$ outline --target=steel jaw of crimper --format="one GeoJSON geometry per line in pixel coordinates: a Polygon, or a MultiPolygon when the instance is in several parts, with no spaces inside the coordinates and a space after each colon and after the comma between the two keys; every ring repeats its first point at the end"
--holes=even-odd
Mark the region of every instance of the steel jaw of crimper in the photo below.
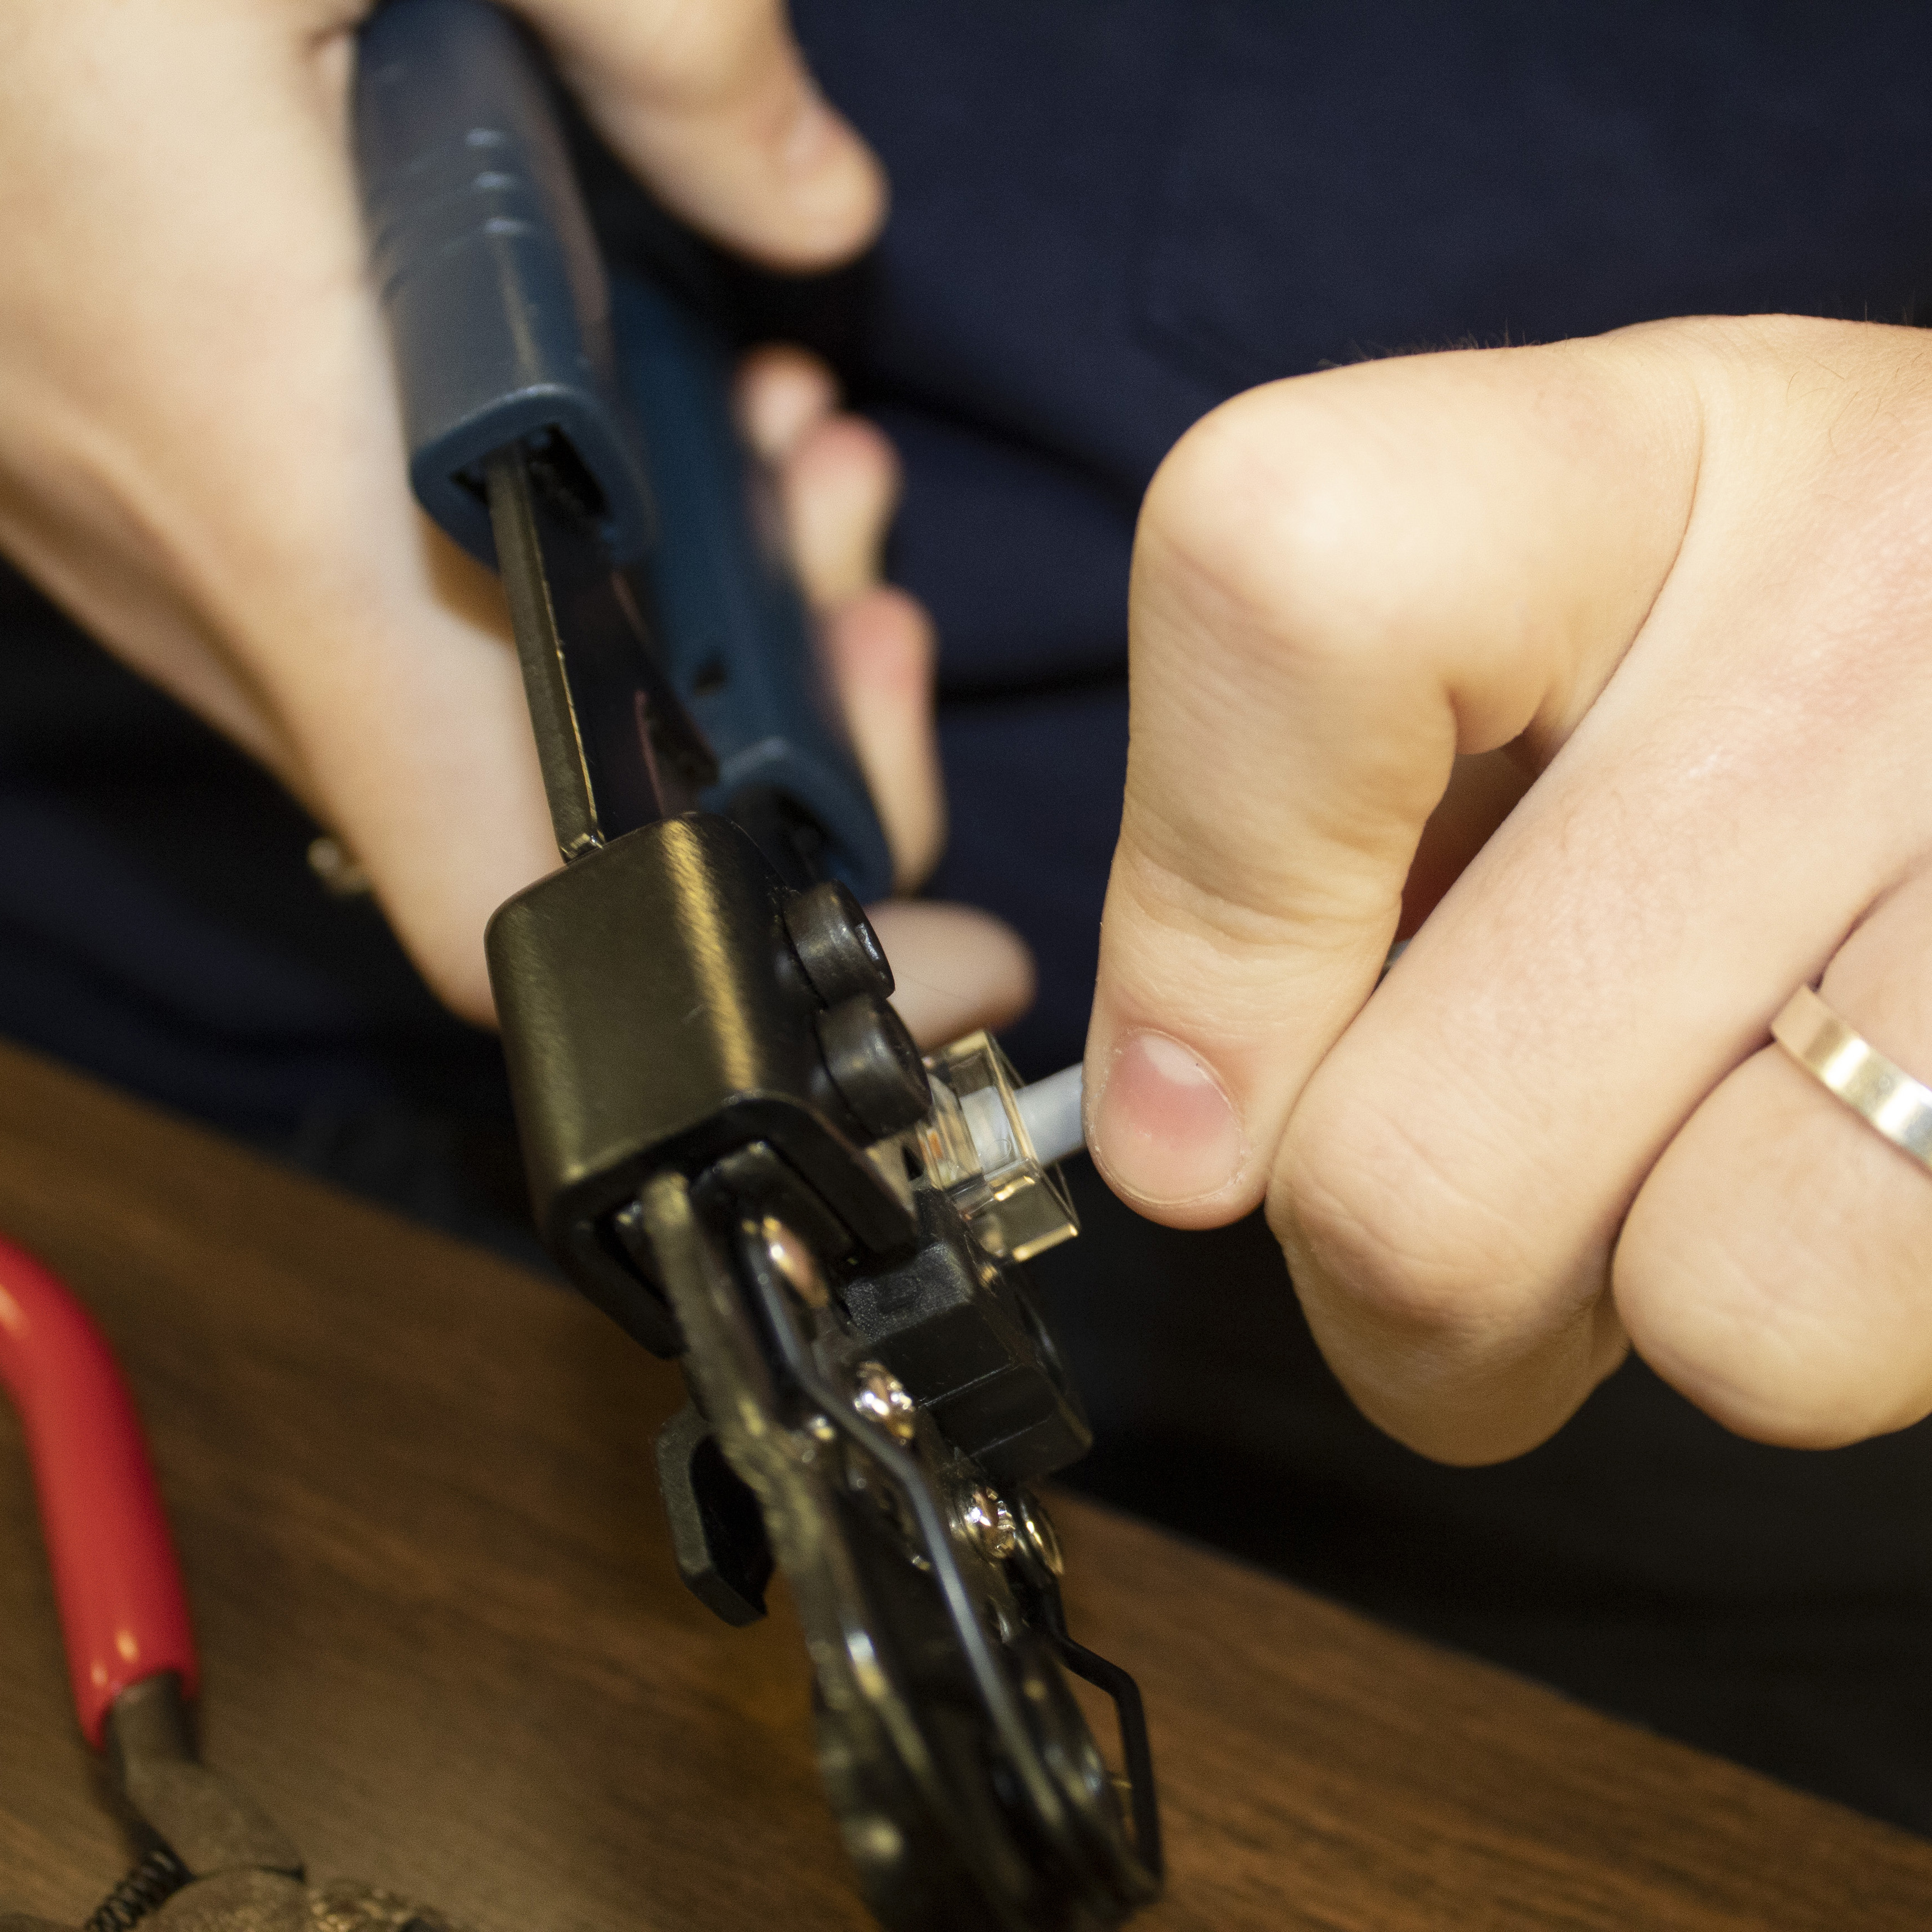
{"type": "Polygon", "coordinates": [[[733,1623],[760,1616],[774,1562],[788,1576],[815,1674],[820,1752],[833,1804],[873,1910],[896,1932],[1071,1932],[1117,1924],[1159,1889],[1160,1843],[1145,1728],[1132,1681],[1067,1636],[1052,1532],[1031,1485],[1085,1452],[1090,1434],[1022,1277],[1025,1258],[1075,1230],[1070,1206],[1033,1147],[998,1050],[982,1038],[922,1060],[889,1001],[893,979],[860,901],[890,886],[884,839],[822,688],[799,600],[747,497],[756,482],[730,422],[725,346],[664,292],[635,279],[609,290],[532,44],[483,0],[391,0],[362,30],[356,125],[368,226],[395,354],[418,496],[451,534],[502,571],[562,867],[501,907],[488,932],[488,962],[536,1217],[548,1245],[582,1289],[647,1348],[680,1359],[692,1402],[659,1441],[658,1463],[680,1569],[700,1598],[733,1623]],[[1124,1776],[1111,1775],[1066,1679],[1070,1671],[1106,1690],[1118,1712],[1124,1776]]]}
{"type": "Polygon", "coordinates": [[[1099,1677],[1121,1700],[1138,1831],[1126,1832],[1118,1790],[1061,1674],[1094,1661],[1064,1640],[1056,1542],[1044,1512],[1022,1480],[995,1484],[877,1358],[890,1351],[854,1320],[838,1278],[822,1276],[792,1228],[715,1168],[692,1180],[674,1170],[656,1175],[640,1196],[640,1222],[688,1345],[686,1375],[734,1472],[751,1489],[790,1590],[815,1668],[820,1758],[847,1845],[874,1911],[895,1928],[1112,1925],[1153,1894],[1159,1860],[1144,1730],[1130,1682],[1099,1677]]]}

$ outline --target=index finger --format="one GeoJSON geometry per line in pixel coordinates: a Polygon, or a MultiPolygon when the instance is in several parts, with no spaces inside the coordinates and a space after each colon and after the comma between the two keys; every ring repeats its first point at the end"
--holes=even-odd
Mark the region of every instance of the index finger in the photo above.
{"type": "Polygon", "coordinates": [[[1090,1144],[1108,1182],[1139,1210],[1177,1226],[1216,1225],[1260,1199],[1290,1112],[1306,1079],[1372,992],[1395,930],[1409,862],[1458,752],[1481,752],[1522,737],[1546,754],[1588,705],[1640,626],[1677,550],[1696,478],[1696,398],[1663,347],[1640,334],[1614,342],[1408,358],[1298,378],[1240,397],[1198,424],[1168,458],[1149,494],[1136,542],[1131,610],[1131,746],[1122,832],[1110,882],[1088,1060],[1090,1144]]]}

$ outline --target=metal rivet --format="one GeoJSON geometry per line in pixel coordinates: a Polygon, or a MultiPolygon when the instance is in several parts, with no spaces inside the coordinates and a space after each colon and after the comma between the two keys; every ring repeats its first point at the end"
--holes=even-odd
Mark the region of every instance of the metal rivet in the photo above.
{"type": "Polygon", "coordinates": [[[828,1292],[816,1259],[800,1236],[776,1217],[767,1216],[761,1221],[760,1231],[772,1267],[800,1300],[812,1308],[820,1309],[827,1305],[828,1292]]]}
{"type": "Polygon", "coordinates": [[[916,1432],[916,1406],[902,1384],[882,1364],[868,1361],[860,1364],[855,1371],[854,1406],[860,1414],[881,1426],[899,1443],[910,1443],[916,1432]]]}
{"type": "Polygon", "coordinates": [[[960,1516],[961,1527],[982,1555],[998,1562],[1012,1556],[1018,1545],[1018,1534],[1012,1512],[1001,1499],[987,1488],[976,1486],[970,1492],[960,1516]]]}
{"type": "Polygon", "coordinates": [[[1020,1531],[1031,1552],[1052,1575],[1058,1578],[1064,1574],[1064,1556],[1055,1528],[1040,1505],[1030,1497],[1022,1496],[1018,1499],[1018,1520],[1020,1531]]]}
{"type": "Polygon", "coordinates": [[[862,1867],[885,1868],[896,1864],[904,1850],[904,1838],[898,1828],[884,1817],[874,1816],[847,1829],[847,1843],[854,1859],[862,1867]]]}
{"type": "Polygon", "coordinates": [[[827,880],[788,902],[783,914],[787,930],[802,968],[819,998],[830,1006],[862,992],[890,995],[894,985],[891,970],[876,934],[855,896],[844,884],[827,880]]]}
{"type": "Polygon", "coordinates": [[[929,1076],[903,1019],[880,994],[865,992],[820,1012],[815,1024],[826,1073],[858,1126],[872,1140],[896,1135],[922,1120],[932,1106],[929,1076]]]}

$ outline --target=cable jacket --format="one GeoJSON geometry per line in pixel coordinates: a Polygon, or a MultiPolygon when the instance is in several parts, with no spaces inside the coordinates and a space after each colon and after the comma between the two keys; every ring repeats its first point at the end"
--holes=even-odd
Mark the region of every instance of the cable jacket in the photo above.
{"type": "Polygon", "coordinates": [[[1081,1150],[1084,1144],[1082,1114],[1083,1069],[1078,1063],[1055,1074],[1016,1090],[1014,1099],[1038,1161],[1048,1166],[1081,1150]]]}

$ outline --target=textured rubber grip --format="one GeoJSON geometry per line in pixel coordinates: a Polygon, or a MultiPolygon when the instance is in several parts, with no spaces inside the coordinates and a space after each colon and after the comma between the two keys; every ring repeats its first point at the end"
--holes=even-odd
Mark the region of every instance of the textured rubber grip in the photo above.
{"type": "Polygon", "coordinates": [[[355,123],[357,155],[375,278],[398,367],[412,485],[428,513],[471,554],[494,563],[494,550],[480,465],[491,452],[547,429],[562,435],[597,488],[598,522],[616,562],[640,557],[652,530],[650,494],[636,435],[616,375],[605,276],[538,59],[520,26],[484,0],[397,0],[376,12],[360,35],[355,123]]]}
{"type": "Polygon", "coordinates": [[[109,1709],[122,1690],[160,1672],[174,1671],[189,1696],[198,1690],[199,1666],[181,1575],[137,1415],[109,1346],[89,1316],[50,1270],[22,1250],[0,1241],[0,1382],[14,1399],[26,1436],[65,1645],[76,1717],[90,1744],[101,1746],[109,1709]]]}

